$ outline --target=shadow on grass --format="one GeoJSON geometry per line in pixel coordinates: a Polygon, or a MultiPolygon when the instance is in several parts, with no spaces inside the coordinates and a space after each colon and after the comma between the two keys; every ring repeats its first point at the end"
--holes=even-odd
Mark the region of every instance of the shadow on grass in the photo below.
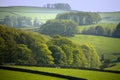
{"type": "Polygon", "coordinates": [[[46,72],[33,70],[26,69],[16,68],[3,66],[0,66],[0,69],[9,70],[14,71],[25,72],[29,73],[38,74],[49,76],[53,77],[62,78],[70,80],[88,80],[86,79],[80,78],[69,76],[58,74],[46,72]]]}

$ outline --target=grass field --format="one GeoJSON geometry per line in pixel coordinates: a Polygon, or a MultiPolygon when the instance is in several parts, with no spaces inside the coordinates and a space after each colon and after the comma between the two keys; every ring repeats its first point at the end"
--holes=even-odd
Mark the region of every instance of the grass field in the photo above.
{"type": "Polygon", "coordinates": [[[112,59],[110,60],[116,59],[116,57],[120,56],[120,55],[115,56],[117,55],[111,55],[114,53],[120,53],[120,44],[119,46],[120,42],[120,39],[119,38],[115,38],[107,37],[99,36],[85,35],[75,35],[74,37],[68,38],[77,44],[89,44],[93,45],[99,54],[104,54],[106,58],[112,59]]]}
{"type": "Polygon", "coordinates": [[[4,19],[5,16],[22,16],[31,17],[32,19],[37,18],[41,21],[39,22],[43,22],[43,23],[50,19],[54,19],[58,13],[62,13],[66,11],[54,9],[50,9],[37,7],[27,7],[23,6],[21,7],[0,7],[0,19],[4,19]]]}
{"type": "MultiPolygon", "coordinates": [[[[4,17],[8,15],[11,16],[16,16],[21,15],[22,16],[31,17],[33,19],[37,17],[41,22],[45,22],[50,19],[54,19],[58,13],[62,13],[67,11],[62,10],[52,9],[43,8],[39,7],[30,7],[20,6],[22,7],[18,6],[13,6],[15,7],[0,7],[0,19],[4,19],[4,17]]],[[[100,23],[116,23],[120,22],[120,12],[99,12],[100,15],[102,19],[100,23]]]]}
{"type": "MultiPolygon", "coordinates": [[[[27,69],[41,71],[53,73],[65,75],[70,76],[81,78],[83,78],[89,80],[119,80],[120,79],[120,75],[118,74],[105,72],[101,72],[93,71],[85,70],[71,69],[66,69],[56,68],[52,68],[38,67],[34,67],[20,66],[14,66],[14,67],[27,69]]],[[[51,80],[56,80],[58,79],[54,79],[54,78],[51,80]]],[[[44,80],[44,75],[43,78],[42,80],[44,80]]],[[[34,78],[30,79],[32,80],[34,78]]],[[[22,75],[17,75],[20,76],[22,75]]],[[[63,80],[65,79],[60,79],[63,80]]]]}
{"type": "Polygon", "coordinates": [[[119,23],[120,21],[120,12],[101,12],[99,13],[102,19],[103,20],[99,23],[119,23]]]}
{"type": "Polygon", "coordinates": [[[116,70],[120,71],[120,63],[116,63],[116,65],[112,67],[108,68],[105,69],[107,70],[116,70]]]}
{"type": "Polygon", "coordinates": [[[65,80],[65,79],[48,76],[46,76],[38,74],[34,74],[22,72],[13,71],[5,70],[0,69],[0,80],[65,80]]]}

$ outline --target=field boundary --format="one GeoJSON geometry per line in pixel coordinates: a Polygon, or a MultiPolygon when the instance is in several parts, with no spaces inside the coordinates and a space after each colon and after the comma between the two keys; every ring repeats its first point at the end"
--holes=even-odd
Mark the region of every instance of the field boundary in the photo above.
{"type": "Polygon", "coordinates": [[[37,74],[48,76],[54,77],[67,79],[70,80],[86,80],[88,79],[79,78],[65,75],[58,74],[46,72],[33,70],[25,69],[20,68],[16,68],[4,66],[0,66],[0,69],[7,70],[15,71],[24,72],[28,73],[37,74]]]}

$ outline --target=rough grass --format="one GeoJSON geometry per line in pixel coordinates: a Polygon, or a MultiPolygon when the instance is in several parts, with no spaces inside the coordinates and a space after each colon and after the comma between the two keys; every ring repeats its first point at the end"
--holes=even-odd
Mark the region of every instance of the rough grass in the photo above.
{"type": "Polygon", "coordinates": [[[47,68],[43,67],[45,68],[41,67],[34,67],[20,66],[14,66],[14,67],[27,69],[34,70],[42,71],[46,72],[55,73],[59,74],[72,76],[75,77],[82,78],[90,80],[119,80],[120,79],[120,75],[118,74],[112,73],[102,72],[92,71],[86,70],[72,69],[68,69],[54,68],[47,68]]]}
{"type": "Polygon", "coordinates": [[[120,53],[120,44],[119,46],[120,42],[120,38],[115,38],[107,37],[99,36],[85,35],[75,35],[74,37],[68,38],[77,44],[81,44],[79,45],[84,44],[90,44],[94,46],[97,51],[100,55],[103,54],[105,54],[105,57],[110,59],[113,60],[111,59],[116,59],[117,55],[111,55],[114,53],[120,53]]]}
{"type": "Polygon", "coordinates": [[[27,73],[14,71],[4,70],[0,69],[0,80],[64,80],[66,79],[59,78],[48,76],[47,76],[36,74],[27,73]]]}
{"type": "Polygon", "coordinates": [[[116,70],[120,71],[120,63],[117,63],[116,65],[109,68],[106,68],[106,70],[116,70]]]}

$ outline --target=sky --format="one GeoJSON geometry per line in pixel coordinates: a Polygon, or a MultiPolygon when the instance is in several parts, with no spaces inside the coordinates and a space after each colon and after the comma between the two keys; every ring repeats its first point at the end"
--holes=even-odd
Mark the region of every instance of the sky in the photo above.
{"type": "Polygon", "coordinates": [[[91,12],[95,11],[93,12],[97,11],[96,12],[98,11],[105,12],[120,11],[120,0],[0,0],[0,6],[36,6],[38,7],[48,3],[67,3],[71,6],[72,10],[87,11],[91,11],[91,12]]]}

